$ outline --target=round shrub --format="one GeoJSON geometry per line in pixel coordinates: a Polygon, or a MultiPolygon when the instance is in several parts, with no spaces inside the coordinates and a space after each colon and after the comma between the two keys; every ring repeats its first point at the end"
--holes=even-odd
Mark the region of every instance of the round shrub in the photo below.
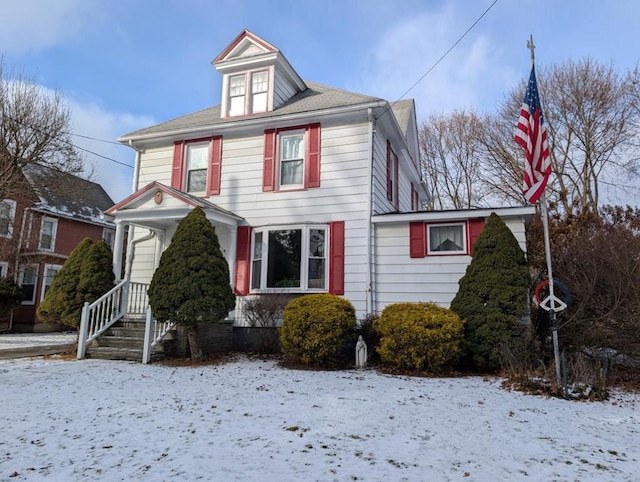
{"type": "Polygon", "coordinates": [[[299,297],[288,303],[284,309],[283,322],[280,334],[280,340],[283,353],[291,359],[306,364],[331,364],[335,362],[342,346],[353,333],[356,324],[355,309],[349,301],[338,296],[327,294],[313,294],[299,297]]]}
{"type": "Polygon", "coordinates": [[[408,370],[439,372],[446,364],[455,360],[459,353],[464,334],[464,322],[452,311],[432,303],[398,303],[386,306],[376,325],[376,331],[381,335],[381,341],[378,350],[383,363],[399,369],[408,370]]]}

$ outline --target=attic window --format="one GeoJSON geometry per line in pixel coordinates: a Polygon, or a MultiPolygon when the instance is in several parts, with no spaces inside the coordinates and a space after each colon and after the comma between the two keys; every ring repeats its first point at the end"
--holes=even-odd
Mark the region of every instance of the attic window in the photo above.
{"type": "Polygon", "coordinates": [[[266,70],[252,71],[230,76],[228,86],[228,90],[227,111],[229,116],[237,116],[265,112],[268,110],[268,90],[269,78],[267,69],[266,70]]]}

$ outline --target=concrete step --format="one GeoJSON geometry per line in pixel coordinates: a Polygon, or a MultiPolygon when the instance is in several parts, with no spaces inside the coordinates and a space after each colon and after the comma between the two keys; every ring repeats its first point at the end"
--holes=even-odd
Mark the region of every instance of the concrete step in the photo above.
{"type": "MultiPolygon", "coordinates": [[[[142,359],[143,352],[142,348],[138,349],[131,348],[117,347],[93,346],[95,347],[87,348],[86,354],[87,358],[97,359],[124,360],[140,362],[142,359]]],[[[156,346],[152,349],[151,358],[152,361],[161,359],[165,356],[164,351],[156,346]]]]}
{"type": "Polygon", "coordinates": [[[116,347],[137,349],[139,348],[141,349],[143,345],[144,337],[119,336],[117,335],[105,335],[98,337],[95,341],[97,346],[102,347],[116,347]]]}

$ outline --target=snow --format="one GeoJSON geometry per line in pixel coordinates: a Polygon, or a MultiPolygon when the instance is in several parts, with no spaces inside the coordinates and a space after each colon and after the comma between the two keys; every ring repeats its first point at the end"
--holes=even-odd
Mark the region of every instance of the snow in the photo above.
{"type": "Polygon", "coordinates": [[[264,481],[337,481],[358,480],[377,481],[474,480],[478,481],[549,480],[611,481],[637,480],[640,467],[640,417],[637,411],[640,395],[616,392],[609,402],[576,402],[526,395],[501,389],[499,379],[467,378],[425,378],[384,375],[373,370],[304,371],[282,368],[274,361],[237,357],[220,365],[184,367],[116,361],[39,358],[0,361],[0,397],[4,422],[0,438],[0,480],[57,481],[95,480],[264,481]]]}

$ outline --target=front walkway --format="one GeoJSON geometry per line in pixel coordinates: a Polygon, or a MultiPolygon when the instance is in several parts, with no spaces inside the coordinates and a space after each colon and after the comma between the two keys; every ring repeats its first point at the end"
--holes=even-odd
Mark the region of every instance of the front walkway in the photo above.
{"type": "Polygon", "coordinates": [[[77,333],[71,332],[55,333],[28,333],[0,334],[0,359],[5,359],[29,357],[56,354],[66,352],[71,352],[76,349],[77,333]]]}

